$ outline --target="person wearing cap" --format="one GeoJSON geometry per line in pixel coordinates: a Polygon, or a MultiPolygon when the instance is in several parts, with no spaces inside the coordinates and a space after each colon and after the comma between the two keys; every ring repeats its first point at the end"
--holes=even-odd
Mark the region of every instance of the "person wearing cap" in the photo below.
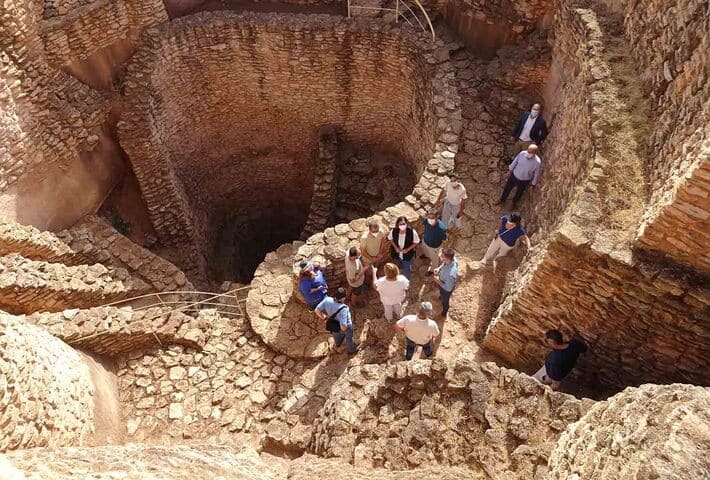
{"type": "Polygon", "coordinates": [[[309,310],[313,311],[316,307],[326,296],[328,291],[326,281],[322,270],[317,262],[315,263],[303,260],[299,265],[300,270],[299,277],[299,290],[309,310]]]}
{"type": "Polygon", "coordinates": [[[362,257],[362,261],[366,271],[366,277],[370,279],[371,284],[374,288],[374,281],[376,278],[376,269],[380,268],[388,259],[388,248],[387,236],[377,220],[373,219],[368,221],[368,230],[362,234],[360,241],[360,245],[362,257]]]}
{"type": "Polygon", "coordinates": [[[432,348],[434,340],[440,335],[440,331],[436,322],[428,317],[433,309],[431,302],[422,302],[416,315],[406,315],[396,322],[395,327],[396,331],[404,333],[406,338],[406,359],[411,360],[415,352],[417,346],[421,346],[423,350],[425,358],[430,358],[433,354],[432,348]]]}
{"type": "Polygon", "coordinates": [[[461,216],[464,209],[467,196],[466,189],[455,174],[451,173],[449,176],[449,180],[444,187],[445,196],[441,219],[447,229],[458,228],[462,226],[461,216]]]}
{"type": "Polygon", "coordinates": [[[358,308],[366,306],[364,300],[361,300],[365,292],[365,268],[361,259],[360,249],[356,247],[352,247],[346,251],[345,264],[346,279],[348,284],[348,295],[349,301],[354,307],[358,308]]]}
{"type": "Polygon", "coordinates": [[[507,255],[516,245],[519,239],[523,239],[528,250],[531,247],[530,240],[521,224],[521,216],[517,213],[510,213],[512,214],[502,216],[500,225],[495,237],[491,242],[482,260],[479,262],[479,266],[486,265],[490,262],[500,257],[507,255]]]}
{"type": "Polygon", "coordinates": [[[355,343],[353,325],[351,313],[349,307],[343,303],[346,297],[347,293],[345,289],[341,287],[335,293],[334,297],[327,296],[319,303],[315,309],[316,315],[321,319],[327,322],[327,319],[332,316],[339,322],[340,327],[340,331],[332,333],[336,349],[345,343],[347,347],[348,354],[352,355],[357,353],[360,349],[359,345],[355,343]]]}
{"type": "Polygon", "coordinates": [[[446,227],[442,221],[438,217],[436,210],[430,210],[424,223],[424,232],[421,247],[423,256],[419,258],[429,258],[430,264],[428,269],[425,275],[429,276],[434,274],[434,270],[438,268],[440,261],[439,249],[447,237],[446,227]]]}
{"type": "Polygon", "coordinates": [[[434,271],[435,276],[434,280],[439,289],[442,306],[442,316],[446,318],[449,308],[450,299],[456,285],[458,278],[458,266],[455,260],[455,253],[453,249],[447,247],[441,255],[442,265],[434,271]]]}

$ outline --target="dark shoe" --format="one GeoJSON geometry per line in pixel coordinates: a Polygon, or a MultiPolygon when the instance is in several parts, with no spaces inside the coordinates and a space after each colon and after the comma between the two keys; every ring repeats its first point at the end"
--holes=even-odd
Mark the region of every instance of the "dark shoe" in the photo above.
{"type": "Polygon", "coordinates": [[[430,276],[434,275],[434,272],[432,271],[427,271],[425,274],[425,276],[430,276]]]}
{"type": "Polygon", "coordinates": [[[357,354],[360,350],[360,345],[357,345],[356,349],[353,351],[348,351],[348,355],[353,355],[357,354]]]}
{"type": "Polygon", "coordinates": [[[444,312],[442,311],[441,315],[443,316],[441,317],[446,317],[448,313],[449,312],[444,312]]]}

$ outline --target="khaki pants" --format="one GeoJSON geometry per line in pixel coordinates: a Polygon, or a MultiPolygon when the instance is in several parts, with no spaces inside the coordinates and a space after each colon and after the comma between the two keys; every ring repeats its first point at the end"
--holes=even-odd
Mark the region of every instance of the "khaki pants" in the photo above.
{"type": "Polygon", "coordinates": [[[445,200],[443,207],[441,220],[447,228],[460,228],[462,224],[461,218],[456,218],[459,213],[461,205],[453,205],[445,200]]]}
{"type": "Polygon", "coordinates": [[[482,262],[487,263],[497,258],[507,255],[514,247],[508,245],[499,238],[501,237],[496,237],[490,244],[484,256],[482,262]]]}
{"type": "Polygon", "coordinates": [[[439,253],[439,249],[428,246],[423,240],[420,245],[422,254],[426,256],[430,261],[431,263],[429,267],[428,272],[438,268],[440,261],[439,253]]]}
{"type": "Polygon", "coordinates": [[[389,305],[383,304],[384,308],[384,314],[385,318],[389,321],[393,321],[393,316],[396,316],[397,321],[401,317],[402,311],[402,303],[397,303],[399,304],[389,305]]]}

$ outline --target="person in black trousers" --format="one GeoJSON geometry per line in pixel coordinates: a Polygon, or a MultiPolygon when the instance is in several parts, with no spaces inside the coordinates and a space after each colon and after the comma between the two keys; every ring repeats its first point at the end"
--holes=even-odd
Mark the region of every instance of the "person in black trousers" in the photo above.
{"type": "Polygon", "coordinates": [[[510,173],[508,179],[501,195],[500,200],[496,203],[500,204],[506,201],[513,188],[516,188],[516,193],[513,200],[513,206],[515,207],[521,198],[528,186],[534,186],[538,183],[541,171],[541,160],[537,154],[538,148],[535,144],[531,144],[526,151],[521,151],[514,159],[508,168],[510,173]]]}

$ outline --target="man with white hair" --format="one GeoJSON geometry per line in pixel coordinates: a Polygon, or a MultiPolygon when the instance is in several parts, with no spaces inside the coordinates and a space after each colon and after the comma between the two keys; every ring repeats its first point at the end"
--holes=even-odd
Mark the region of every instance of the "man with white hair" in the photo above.
{"type": "Polygon", "coordinates": [[[425,359],[433,356],[432,347],[433,341],[440,335],[440,331],[436,322],[428,317],[433,309],[431,302],[421,302],[417,315],[406,315],[396,322],[394,329],[405,334],[407,342],[406,349],[406,359],[411,360],[415,352],[417,346],[421,346],[423,350],[425,359]]]}
{"type": "Polygon", "coordinates": [[[518,153],[508,168],[510,173],[507,181],[500,198],[498,204],[504,203],[507,199],[513,188],[517,188],[513,201],[513,206],[515,207],[529,186],[534,187],[539,181],[541,170],[541,158],[537,155],[538,149],[536,144],[531,144],[527,149],[518,153]]]}

